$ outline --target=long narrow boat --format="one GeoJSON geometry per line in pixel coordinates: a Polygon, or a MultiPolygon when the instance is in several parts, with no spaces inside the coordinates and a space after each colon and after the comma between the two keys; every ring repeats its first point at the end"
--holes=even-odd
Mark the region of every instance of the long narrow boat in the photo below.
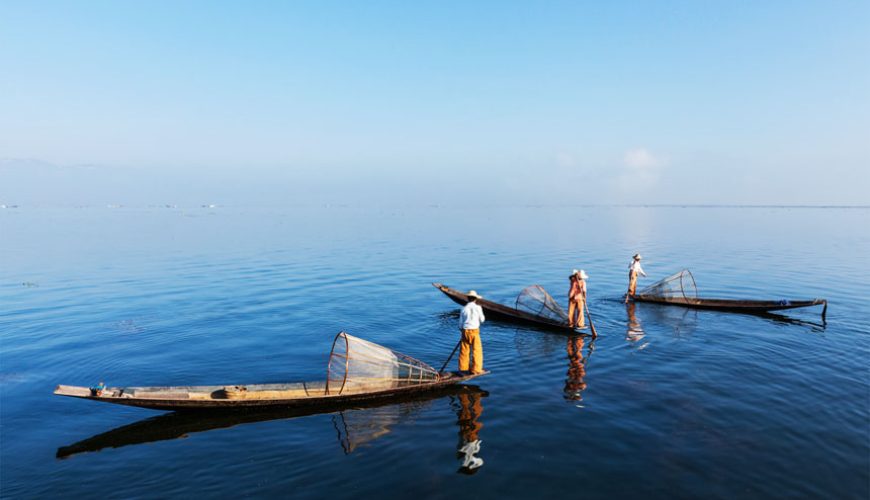
{"type": "Polygon", "coordinates": [[[823,305],[822,319],[826,319],[827,299],[790,300],[785,299],[777,300],[720,299],[716,298],[697,298],[697,288],[693,277],[690,271],[685,269],[647,287],[634,296],[634,301],[680,306],[701,309],[758,314],[775,311],[823,305]]]}
{"type": "Polygon", "coordinates": [[[341,427],[337,427],[339,442],[350,450],[359,442],[376,438],[390,422],[381,421],[384,415],[403,414],[414,408],[425,405],[439,398],[470,395],[478,398],[488,396],[487,392],[474,385],[450,385],[438,389],[410,394],[386,400],[351,402],[330,401],[328,405],[282,408],[254,408],[245,411],[179,412],[165,413],[109,430],[67,446],[57,448],[56,457],[62,459],[81,453],[168,440],[182,439],[192,434],[261,422],[291,419],[325,413],[336,413],[336,417],[343,420],[344,410],[351,410],[349,414],[371,415],[378,425],[348,426],[346,421],[341,427]],[[351,435],[353,431],[369,434],[373,431],[377,433],[374,437],[351,435]],[[395,407],[394,413],[383,411],[395,407]]]}
{"type": "Polygon", "coordinates": [[[160,410],[231,409],[244,409],[274,407],[294,408],[324,406],[340,402],[344,403],[383,400],[437,389],[467,381],[487,373],[448,372],[440,373],[423,362],[368,341],[341,332],[334,338],[325,380],[314,382],[220,386],[120,387],[83,387],[58,385],[54,394],[102,402],[160,410]]]}
{"type": "MultiPolygon", "coordinates": [[[[579,332],[584,329],[569,327],[567,320],[567,315],[541,286],[533,285],[523,290],[520,294],[514,307],[508,306],[484,299],[479,299],[477,302],[484,311],[487,317],[521,323],[535,325],[566,332],[579,332]],[[526,310],[520,309],[525,306],[526,310]],[[531,303],[532,307],[528,307],[531,303]]],[[[457,304],[464,305],[468,302],[468,294],[439,283],[432,284],[457,304]]]]}

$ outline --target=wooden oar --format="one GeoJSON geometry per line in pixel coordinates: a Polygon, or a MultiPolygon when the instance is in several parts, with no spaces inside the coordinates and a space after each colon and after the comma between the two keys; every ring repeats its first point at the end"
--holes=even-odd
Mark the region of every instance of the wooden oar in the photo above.
{"type": "Polygon", "coordinates": [[[444,364],[439,371],[439,375],[442,373],[452,358],[456,351],[460,346],[462,340],[460,337],[460,340],[456,345],[450,355],[447,359],[444,364]]]}
{"type": "Polygon", "coordinates": [[[584,304],[587,318],[588,318],[593,339],[597,337],[597,334],[593,321],[589,312],[588,304],[584,298],[584,304]]]}

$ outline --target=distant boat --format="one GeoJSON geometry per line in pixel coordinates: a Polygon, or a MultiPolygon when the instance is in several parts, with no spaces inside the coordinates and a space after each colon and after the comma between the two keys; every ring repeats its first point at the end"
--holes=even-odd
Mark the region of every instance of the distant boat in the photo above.
{"type": "Polygon", "coordinates": [[[789,299],[771,300],[697,298],[697,289],[693,275],[687,268],[653,284],[643,289],[634,296],[635,301],[688,307],[692,308],[756,314],[766,313],[774,311],[823,305],[822,319],[826,319],[827,300],[821,299],[793,300],[789,299]]]}
{"type": "Polygon", "coordinates": [[[381,400],[442,388],[469,380],[488,373],[472,374],[465,372],[450,372],[440,373],[425,363],[377,344],[340,332],[334,339],[329,359],[326,380],[313,382],[219,386],[117,387],[85,387],[58,385],[53,394],[110,403],[161,410],[187,410],[225,408],[308,407],[325,406],[341,402],[345,403],[381,400]]]}
{"type": "MultiPolygon", "coordinates": [[[[540,285],[532,285],[521,291],[514,306],[509,306],[483,299],[478,299],[477,303],[481,306],[488,318],[500,319],[509,321],[535,325],[566,332],[579,332],[585,329],[575,328],[568,325],[568,319],[567,315],[554,299],[540,285]]],[[[468,301],[468,294],[439,283],[432,284],[453,301],[464,306],[468,301]]]]}

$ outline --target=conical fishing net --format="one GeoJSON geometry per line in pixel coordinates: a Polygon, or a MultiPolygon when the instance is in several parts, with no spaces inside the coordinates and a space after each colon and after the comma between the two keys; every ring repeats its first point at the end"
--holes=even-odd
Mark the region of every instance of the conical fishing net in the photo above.
{"type": "Polygon", "coordinates": [[[641,290],[638,294],[642,296],[657,297],[665,299],[693,299],[697,297],[697,290],[694,279],[690,271],[686,269],[661,280],[641,290]]]}
{"type": "Polygon", "coordinates": [[[551,321],[555,323],[567,323],[568,319],[567,314],[551,296],[540,285],[533,285],[524,289],[518,296],[516,302],[516,309],[551,321]]]}
{"type": "Polygon", "coordinates": [[[326,394],[350,394],[385,390],[410,385],[430,383],[440,379],[438,372],[427,364],[374,343],[341,332],[335,338],[329,360],[326,390],[326,394]]]}

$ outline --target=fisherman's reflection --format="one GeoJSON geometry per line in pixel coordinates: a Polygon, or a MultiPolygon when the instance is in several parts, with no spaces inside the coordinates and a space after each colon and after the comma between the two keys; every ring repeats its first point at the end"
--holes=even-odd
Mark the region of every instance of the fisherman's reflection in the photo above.
{"type": "Polygon", "coordinates": [[[568,401],[582,401],[582,392],[586,390],[587,386],[585,381],[586,371],[586,364],[594,348],[594,341],[589,342],[587,353],[584,358],[583,350],[585,345],[585,339],[581,336],[569,337],[567,344],[567,353],[569,362],[569,366],[566,378],[564,390],[564,398],[568,401]]]}
{"type": "Polygon", "coordinates": [[[459,406],[458,411],[459,443],[457,449],[457,457],[463,460],[458,472],[468,474],[474,474],[484,463],[483,459],[477,456],[480,451],[482,442],[479,438],[479,433],[483,426],[479,419],[483,411],[482,398],[483,392],[468,392],[457,395],[459,406]]]}
{"type": "Polygon", "coordinates": [[[635,315],[635,310],[636,304],[633,302],[629,302],[626,306],[627,316],[628,318],[626,334],[626,340],[632,342],[638,342],[646,336],[640,322],[635,315]]]}

